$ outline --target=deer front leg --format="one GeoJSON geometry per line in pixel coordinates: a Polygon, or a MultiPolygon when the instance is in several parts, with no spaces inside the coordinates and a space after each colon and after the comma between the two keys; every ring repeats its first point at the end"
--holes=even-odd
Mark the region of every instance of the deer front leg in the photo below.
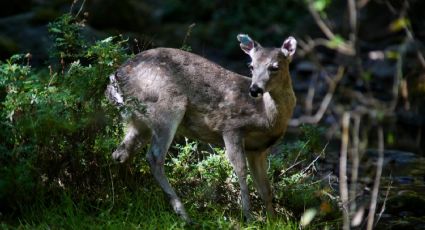
{"type": "Polygon", "coordinates": [[[113,153],[112,156],[113,159],[121,163],[125,162],[133,153],[137,148],[141,144],[139,138],[140,134],[139,130],[136,125],[132,122],[129,122],[127,126],[126,133],[124,139],[113,153]]]}
{"type": "Polygon", "coordinates": [[[272,197],[273,199],[272,191],[269,180],[267,174],[267,152],[264,151],[260,153],[256,152],[251,152],[247,154],[248,163],[254,183],[257,190],[265,204],[267,215],[273,217],[274,215],[274,210],[272,204],[272,197]]]}
{"type": "Polygon", "coordinates": [[[228,132],[223,135],[223,137],[226,149],[226,154],[237,176],[240,187],[241,201],[242,205],[242,209],[244,216],[247,220],[251,219],[250,209],[250,205],[249,192],[246,180],[247,176],[246,159],[245,157],[243,140],[240,134],[236,132],[228,132]]]}

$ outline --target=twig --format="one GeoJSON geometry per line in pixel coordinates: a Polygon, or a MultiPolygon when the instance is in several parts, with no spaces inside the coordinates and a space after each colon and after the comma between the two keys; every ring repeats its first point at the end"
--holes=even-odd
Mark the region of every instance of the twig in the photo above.
{"type": "MultiPolygon", "coordinates": [[[[308,169],[309,171],[309,168],[313,166],[317,160],[321,157],[323,152],[319,154],[308,166],[303,169],[302,174],[304,174],[308,169]]],[[[325,147],[326,149],[326,146],[325,147]]]]}
{"type": "Polygon", "coordinates": [[[79,15],[82,11],[84,7],[86,0],[83,0],[82,4],[81,4],[80,8],[75,17],[76,18],[78,18],[79,15]]]}
{"type": "Polygon", "coordinates": [[[346,230],[350,229],[349,218],[349,212],[347,207],[348,203],[348,196],[347,173],[346,171],[347,167],[347,153],[349,138],[349,131],[350,113],[345,111],[342,118],[342,138],[340,155],[339,176],[339,181],[340,195],[342,204],[343,218],[343,229],[346,230]]]}
{"type": "MultiPolygon", "coordinates": [[[[403,25],[403,29],[405,30],[406,35],[408,39],[407,40],[413,43],[415,41],[415,37],[413,32],[410,27],[409,23],[407,23],[403,25]]],[[[425,69],[425,59],[423,55],[418,48],[416,51],[418,60],[422,67],[423,68],[425,69]]],[[[399,17],[402,18],[404,18],[406,13],[409,6],[409,2],[408,1],[404,1],[403,8],[401,12],[399,17]]]]}
{"type": "MultiPolygon", "coordinates": [[[[328,39],[324,44],[327,47],[332,49],[336,49],[340,52],[347,55],[354,55],[355,53],[352,44],[348,44],[345,42],[343,42],[335,47],[333,47],[329,45],[330,41],[334,41],[336,39],[336,35],[334,34],[330,28],[315,9],[314,10],[313,1],[311,0],[307,0],[307,7],[310,13],[313,17],[315,21],[318,26],[328,39]]],[[[315,46],[314,44],[313,47],[315,46]]]]}
{"type": "Polygon", "coordinates": [[[393,96],[390,108],[391,111],[394,111],[397,105],[399,93],[400,83],[403,77],[403,57],[406,51],[407,47],[407,41],[404,42],[404,43],[399,46],[399,56],[397,60],[396,67],[396,72],[394,76],[394,80],[392,92],[393,94],[393,96]]]}
{"type": "MultiPolygon", "coordinates": [[[[347,0],[349,15],[350,32],[349,37],[350,42],[353,53],[352,54],[354,57],[355,64],[355,68],[358,72],[357,71],[357,76],[359,76],[359,78],[364,75],[362,60],[359,54],[360,54],[360,49],[358,40],[358,8],[356,4],[355,0],[347,0]]],[[[368,88],[369,88],[368,84],[370,84],[366,81],[365,83],[367,87],[368,88]]]]}
{"type": "Polygon", "coordinates": [[[351,171],[350,195],[352,201],[350,205],[350,213],[354,213],[357,208],[356,200],[357,188],[358,173],[359,165],[359,132],[361,117],[357,114],[353,116],[354,122],[354,126],[352,134],[353,138],[353,141],[351,155],[352,164],[351,171]]]}
{"type": "Polygon", "coordinates": [[[350,27],[350,40],[355,48],[356,45],[355,45],[357,42],[357,9],[356,5],[355,0],[347,0],[348,2],[349,19],[350,27]]]}
{"type": "Polygon", "coordinates": [[[371,200],[369,210],[367,225],[367,230],[372,230],[374,223],[374,219],[376,208],[378,197],[379,188],[382,171],[383,164],[384,160],[384,143],[383,130],[382,126],[379,126],[378,131],[378,139],[379,143],[378,150],[379,157],[377,163],[377,169],[373,187],[371,200]]]}
{"type": "Polygon", "coordinates": [[[360,9],[364,7],[368,4],[370,0],[359,0],[357,4],[358,8],[360,9]]]}
{"type": "Polygon", "coordinates": [[[348,88],[342,86],[340,91],[342,91],[345,95],[354,99],[359,103],[368,108],[382,108],[382,109],[386,107],[382,102],[375,98],[369,95],[365,96],[365,95],[359,92],[352,89],[348,88]]]}
{"type": "Polygon", "coordinates": [[[391,3],[387,0],[385,1],[384,1],[388,8],[391,13],[396,14],[397,14],[397,11],[395,7],[391,5],[391,3]]]}
{"type": "Polygon", "coordinates": [[[326,195],[333,200],[336,200],[338,198],[329,193],[323,190],[324,191],[320,191],[325,195],[326,195]]]}
{"type": "Polygon", "coordinates": [[[313,39],[308,39],[306,43],[304,41],[302,46],[300,41],[300,47],[303,49],[299,52],[298,52],[301,57],[311,52],[314,48],[318,46],[322,46],[326,47],[330,49],[336,50],[342,54],[351,56],[354,55],[354,51],[352,46],[348,44],[344,43],[337,45],[339,46],[330,45],[330,40],[325,39],[321,38],[313,39]]]}
{"type": "Polygon", "coordinates": [[[344,67],[340,66],[334,80],[329,81],[329,89],[320,106],[319,109],[314,116],[302,116],[299,118],[295,119],[291,119],[289,123],[290,126],[298,126],[303,123],[307,123],[316,124],[322,119],[332,99],[335,90],[337,85],[344,75],[345,69],[344,67]]]}
{"type": "Polygon", "coordinates": [[[48,66],[49,70],[50,78],[48,84],[48,86],[49,88],[56,74],[53,73],[53,69],[51,65],[48,66]]]}
{"type": "Polygon", "coordinates": [[[187,40],[190,36],[191,34],[191,32],[193,28],[193,27],[197,24],[193,23],[192,24],[188,26],[187,31],[183,40],[182,47],[183,48],[185,48],[187,40]]]}
{"type": "Polygon", "coordinates": [[[307,115],[311,115],[312,113],[313,107],[313,103],[315,92],[315,88],[317,83],[318,73],[315,73],[313,76],[309,85],[309,87],[305,101],[305,110],[307,115]]]}
{"type": "Polygon", "coordinates": [[[297,165],[303,162],[304,160],[299,161],[297,162],[298,159],[301,154],[301,151],[306,147],[309,142],[309,140],[307,140],[303,145],[301,149],[299,150],[297,155],[294,160],[294,163],[289,167],[285,170],[282,170],[281,175],[280,173],[281,177],[283,175],[291,169],[297,165]]]}
{"type": "Polygon", "coordinates": [[[291,169],[303,162],[305,160],[300,160],[302,161],[299,161],[294,164],[293,164],[285,170],[284,170],[280,173],[280,177],[281,176],[285,174],[291,169]]]}
{"type": "Polygon", "coordinates": [[[112,199],[112,204],[110,208],[109,209],[110,212],[114,206],[115,192],[113,179],[110,167],[110,165],[108,165],[108,167],[111,183],[112,199]]]}
{"type": "Polygon", "coordinates": [[[391,187],[392,183],[392,179],[389,183],[388,187],[386,191],[385,198],[383,204],[379,213],[377,219],[375,223],[375,227],[376,225],[379,221],[381,217],[384,212],[386,207],[386,203],[388,199],[389,194],[391,187]]]}
{"type": "Polygon", "coordinates": [[[321,17],[318,12],[314,9],[313,2],[310,0],[308,0],[307,3],[308,9],[311,14],[313,17],[316,23],[325,35],[329,40],[333,40],[335,38],[335,34],[333,33],[329,27],[321,17]]]}
{"type": "Polygon", "coordinates": [[[71,5],[70,9],[69,14],[72,14],[73,9],[75,4],[79,1],[78,0],[74,0],[72,4],[71,5]]]}
{"type": "Polygon", "coordinates": [[[301,149],[299,150],[297,155],[295,159],[294,160],[294,165],[296,163],[301,154],[301,151],[309,144],[310,140],[307,140],[303,145],[301,149]]]}

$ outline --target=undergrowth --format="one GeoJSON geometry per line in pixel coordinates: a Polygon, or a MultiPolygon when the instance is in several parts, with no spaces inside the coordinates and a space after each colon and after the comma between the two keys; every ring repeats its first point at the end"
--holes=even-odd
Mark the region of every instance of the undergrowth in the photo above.
{"type": "Polygon", "coordinates": [[[49,32],[54,43],[47,66],[35,69],[30,66],[30,55],[15,55],[0,64],[0,107],[1,111],[0,136],[0,228],[5,229],[13,228],[32,229],[102,229],[106,228],[145,229],[178,229],[196,227],[207,229],[299,229],[299,220],[306,210],[314,210],[311,220],[318,215],[309,226],[321,226],[332,225],[330,214],[334,203],[326,195],[326,188],[314,176],[314,159],[324,151],[316,134],[321,131],[309,126],[304,129],[301,141],[285,145],[280,152],[269,157],[269,175],[274,187],[277,218],[267,220],[262,212],[262,205],[249,177],[255,222],[244,223],[240,209],[238,183],[223,149],[188,140],[177,142],[171,150],[166,163],[166,170],[171,182],[182,198],[190,215],[197,223],[193,226],[187,226],[174,214],[162,192],[153,179],[143,153],[124,166],[113,164],[110,155],[120,140],[123,133],[120,123],[119,111],[107,102],[104,95],[109,75],[128,57],[127,40],[121,37],[110,37],[90,44],[82,35],[83,23],[68,13],[49,25],[49,32]]]}

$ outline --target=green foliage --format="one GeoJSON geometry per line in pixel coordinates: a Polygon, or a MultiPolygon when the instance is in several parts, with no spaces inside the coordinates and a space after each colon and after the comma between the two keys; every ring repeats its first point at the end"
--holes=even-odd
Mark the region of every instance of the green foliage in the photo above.
{"type": "MultiPolygon", "coordinates": [[[[289,214],[283,209],[278,209],[278,214],[285,218],[301,217],[307,207],[314,209],[319,217],[314,219],[312,225],[316,225],[321,218],[333,215],[332,210],[337,210],[336,205],[327,195],[329,192],[326,185],[317,180],[314,176],[315,159],[324,152],[325,144],[322,140],[323,129],[310,125],[305,125],[301,127],[302,134],[298,141],[284,145],[281,153],[269,156],[269,172],[278,206],[284,207],[293,214],[289,214]]],[[[207,210],[213,213],[215,205],[221,205],[220,209],[224,212],[235,212],[239,210],[238,197],[238,186],[237,179],[226,157],[223,149],[203,145],[197,142],[186,139],[184,144],[177,144],[173,147],[177,150],[166,164],[168,173],[171,183],[189,198],[188,202],[195,210],[207,210]],[[214,151],[205,151],[206,148],[214,151]]],[[[251,191],[255,190],[249,178],[251,191]]]]}
{"type": "Polygon", "coordinates": [[[51,52],[52,57],[65,61],[65,63],[69,63],[70,61],[75,60],[81,59],[84,55],[85,50],[88,45],[81,35],[83,24],[78,22],[71,14],[64,14],[55,21],[48,24],[48,30],[54,43],[53,47],[53,52],[51,52]]]}
{"type": "MultiPolygon", "coordinates": [[[[74,202],[68,195],[63,197],[59,206],[40,207],[27,213],[27,219],[17,224],[19,229],[128,229],[235,229],[257,229],[296,230],[300,227],[293,221],[287,221],[283,219],[270,220],[272,221],[244,223],[237,213],[225,213],[221,211],[219,206],[212,204],[216,208],[211,210],[207,213],[201,212],[190,203],[187,204],[189,215],[198,220],[193,226],[189,226],[170,210],[165,196],[157,190],[138,189],[136,193],[123,196],[118,200],[113,209],[101,206],[92,207],[82,202],[74,202]]],[[[8,225],[4,224],[1,229],[7,229],[8,225]]]]}
{"type": "Polygon", "coordinates": [[[292,214],[299,217],[309,214],[304,212],[306,209],[319,210],[318,214],[321,218],[336,214],[331,210],[338,210],[334,201],[327,196],[328,192],[327,184],[319,182],[315,176],[316,160],[321,157],[324,152],[325,148],[322,138],[324,130],[320,127],[309,125],[303,125],[301,128],[301,135],[298,141],[286,144],[281,148],[281,152],[269,157],[270,164],[269,171],[273,185],[277,202],[288,210],[291,210],[292,214]]]}
{"type": "Polygon", "coordinates": [[[315,10],[321,13],[325,11],[326,8],[330,5],[331,1],[332,0],[313,0],[313,6],[315,10]]]}
{"type": "Polygon", "coordinates": [[[272,171],[277,171],[284,167],[289,167],[296,164],[300,165],[295,169],[299,169],[306,163],[312,161],[318,155],[323,153],[325,148],[325,144],[323,141],[322,137],[324,133],[324,128],[311,125],[305,125],[305,124],[301,126],[301,135],[298,141],[291,142],[286,144],[281,147],[281,153],[270,156],[271,160],[270,167],[272,171]],[[305,163],[303,164],[299,164],[301,162],[305,163]]]}
{"type": "Polygon", "coordinates": [[[192,51],[192,50],[191,46],[187,44],[187,42],[191,34],[193,28],[196,24],[192,23],[194,24],[191,24],[188,28],[184,39],[183,42],[182,47],[181,45],[180,49],[188,52],[192,51]]]}
{"type": "Polygon", "coordinates": [[[328,43],[327,41],[327,46],[330,48],[335,48],[339,47],[344,44],[346,43],[346,41],[342,36],[337,34],[331,41],[330,39],[328,43]]]}
{"type": "Polygon", "coordinates": [[[217,185],[225,181],[230,179],[235,178],[232,168],[225,155],[225,151],[220,148],[213,148],[215,154],[211,154],[207,156],[204,160],[197,163],[197,169],[201,175],[202,180],[204,180],[207,184],[207,186],[212,186],[217,185]]]}
{"type": "Polygon", "coordinates": [[[33,69],[27,64],[24,55],[14,55],[5,63],[0,63],[0,88],[5,94],[1,99],[2,133],[3,141],[0,156],[0,199],[3,209],[18,210],[22,204],[32,201],[43,194],[59,190],[71,191],[75,189],[81,192],[94,190],[93,186],[98,186],[100,181],[105,181],[109,177],[97,178],[91,175],[91,171],[108,162],[108,156],[117,142],[118,136],[121,132],[118,120],[118,111],[106,102],[104,94],[109,74],[127,57],[125,45],[127,41],[120,38],[108,38],[90,45],[80,36],[81,26],[71,15],[65,15],[49,25],[49,31],[54,41],[53,53],[55,57],[67,62],[61,61],[61,71],[56,71],[50,66],[48,72],[44,69],[33,69]],[[81,181],[85,180],[84,187],[81,181]],[[83,65],[80,59],[84,59],[83,65]]]}
{"type": "Polygon", "coordinates": [[[311,125],[303,124],[301,127],[301,131],[303,135],[302,134],[301,140],[307,143],[308,141],[307,147],[307,151],[309,152],[316,153],[316,154],[320,153],[324,150],[325,146],[326,143],[324,142],[322,137],[324,136],[325,129],[322,127],[311,125]]]}
{"type": "Polygon", "coordinates": [[[166,164],[170,180],[178,188],[192,192],[197,195],[192,197],[196,207],[206,207],[213,203],[219,202],[220,203],[232,203],[232,208],[237,207],[237,203],[233,199],[236,193],[229,193],[228,187],[233,185],[237,182],[231,166],[226,157],[223,149],[215,147],[207,146],[213,151],[200,150],[200,146],[201,144],[195,141],[190,141],[185,137],[185,144],[176,144],[174,148],[177,150],[177,154],[172,156],[166,164]]]}
{"type": "Polygon", "coordinates": [[[232,168],[225,155],[225,151],[219,147],[212,148],[212,151],[199,151],[199,143],[195,141],[190,141],[185,137],[185,144],[176,144],[174,148],[179,152],[174,156],[172,156],[170,162],[166,163],[170,170],[173,178],[179,179],[184,178],[188,181],[192,181],[201,180],[208,187],[216,185],[231,178],[233,174],[232,168]]]}

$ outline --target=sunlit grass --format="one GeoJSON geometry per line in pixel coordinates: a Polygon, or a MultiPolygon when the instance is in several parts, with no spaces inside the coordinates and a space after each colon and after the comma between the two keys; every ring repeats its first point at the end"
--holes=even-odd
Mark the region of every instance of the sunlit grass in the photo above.
{"type": "Polygon", "coordinates": [[[134,197],[129,195],[121,198],[120,202],[114,204],[109,203],[110,206],[94,207],[83,202],[77,203],[73,202],[68,196],[64,196],[60,204],[49,207],[39,206],[25,212],[19,221],[14,223],[3,224],[1,227],[6,229],[10,228],[27,229],[289,229],[298,229],[298,224],[278,217],[271,220],[255,220],[248,223],[245,222],[238,211],[221,211],[224,209],[219,206],[210,207],[207,211],[200,211],[195,205],[186,203],[189,214],[194,221],[194,225],[188,225],[177,216],[171,209],[163,194],[157,188],[150,191],[146,189],[139,189],[138,194],[134,197]]]}

